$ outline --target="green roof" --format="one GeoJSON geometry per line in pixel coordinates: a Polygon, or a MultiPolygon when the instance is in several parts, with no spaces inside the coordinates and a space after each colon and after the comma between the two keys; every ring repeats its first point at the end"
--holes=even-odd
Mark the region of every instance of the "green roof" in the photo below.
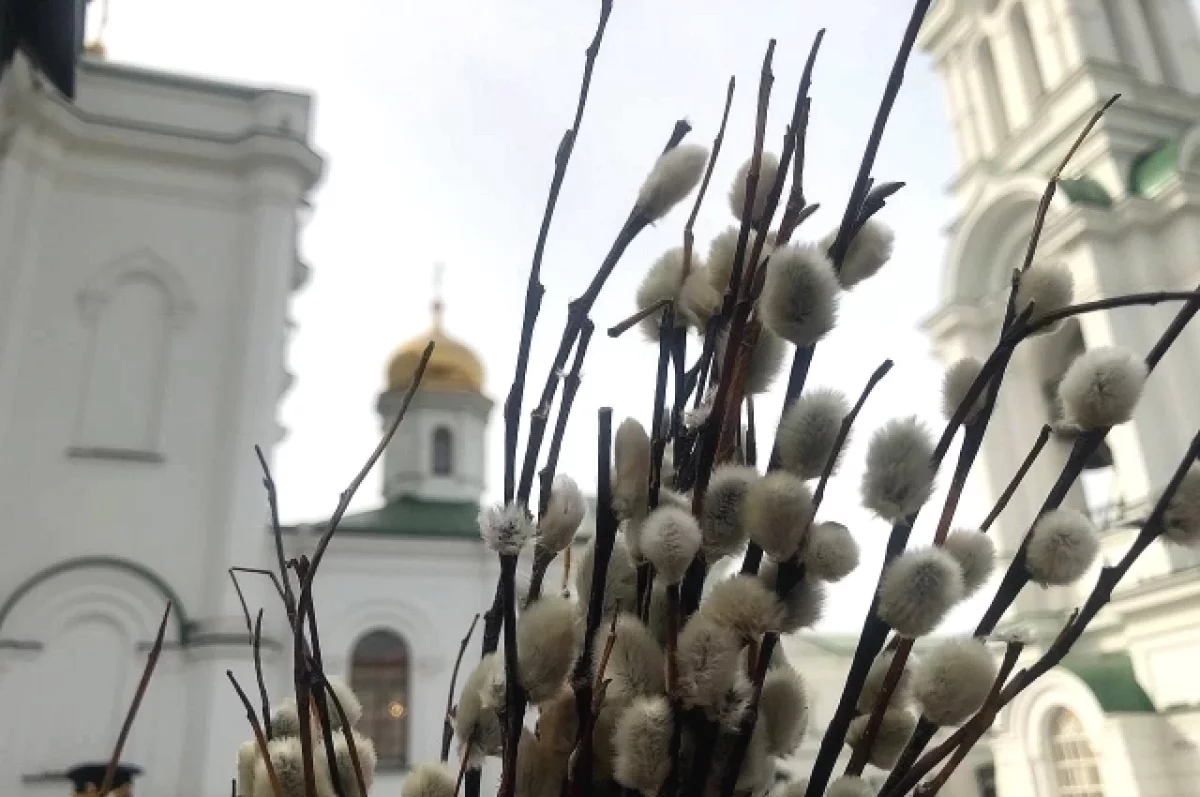
{"type": "Polygon", "coordinates": [[[383,536],[399,536],[438,539],[457,539],[480,540],[477,522],[480,507],[474,502],[433,501],[409,497],[404,497],[392,501],[378,509],[346,515],[339,525],[339,531],[357,534],[377,534],[383,536]]]}
{"type": "Polygon", "coordinates": [[[1082,176],[1073,178],[1063,178],[1058,181],[1058,185],[1072,203],[1091,206],[1106,209],[1111,208],[1113,204],[1112,198],[1101,184],[1091,177],[1082,176]]]}
{"type": "Polygon", "coordinates": [[[1144,196],[1150,195],[1164,184],[1179,171],[1179,140],[1175,139],[1163,142],[1138,156],[1133,160],[1130,170],[1130,194],[1144,196]]]}
{"type": "Polygon", "coordinates": [[[1076,675],[1089,687],[1106,713],[1155,712],[1154,705],[1136,678],[1130,656],[1121,652],[1104,653],[1079,653],[1066,656],[1061,665],[1076,675]]]}

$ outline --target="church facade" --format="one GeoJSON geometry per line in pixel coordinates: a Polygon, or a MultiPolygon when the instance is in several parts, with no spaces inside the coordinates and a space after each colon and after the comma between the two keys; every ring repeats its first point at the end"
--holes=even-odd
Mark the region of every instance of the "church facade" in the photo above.
{"type": "MultiPolygon", "coordinates": [[[[1121,95],[1070,162],[1049,211],[1037,256],[1066,263],[1074,276],[1076,301],[1149,290],[1193,290],[1200,281],[1200,38],[1189,0],[936,0],[919,37],[944,85],[959,161],[950,189],[956,202],[938,308],[924,325],[938,358],[948,365],[966,354],[984,359],[997,338],[1012,272],[1021,265],[1045,184],[1092,112],[1116,92],[1121,95]]],[[[1200,656],[1200,560],[1190,551],[1157,543],[1145,553],[1068,660],[1017,699],[1000,717],[975,765],[979,797],[1026,795],[1056,797],[1200,795],[1200,686],[1193,673],[1200,656]]],[[[1200,327],[1191,324],[1154,372],[1134,420],[1112,431],[1066,503],[1090,514],[1104,531],[1102,559],[1117,560],[1200,424],[1200,327]]],[[[1176,312],[1171,306],[1088,314],[1018,348],[1001,390],[993,423],[1007,432],[989,435],[976,470],[988,497],[998,497],[1044,425],[1059,419],[1055,388],[1072,359],[1087,348],[1116,344],[1146,354],[1176,312]]],[[[1011,557],[1067,456],[1072,441],[1055,434],[995,528],[1000,552],[1011,557]]],[[[1095,573],[1073,588],[1026,588],[1007,620],[1048,641],[1095,582],[1095,573]]]]}

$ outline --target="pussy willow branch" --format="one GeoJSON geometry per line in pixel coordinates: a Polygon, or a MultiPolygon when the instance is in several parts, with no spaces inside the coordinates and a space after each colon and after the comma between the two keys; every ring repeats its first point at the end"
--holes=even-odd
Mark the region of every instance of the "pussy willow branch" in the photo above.
{"type": "MultiPolygon", "coordinates": [[[[238,592],[245,618],[249,619],[249,611],[234,574],[239,572],[244,573],[265,576],[272,581],[282,602],[286,605],[286,599],[283,587],[279,580],[278,576],[272,571],[259,568],[250,568],[237,566],[229,567],[229,572],[235,583],[235,588],[238,592]]],[[[289,615],[289,626],[293,617],[289,615]]]]}
{"type": "MultiPolygon", "coordinates": [[[[268,742],[250,701],[244,690],[237,681],[232,671],[227,669],[226,674],[237,693],[246,711],[248,721],[251,726],[272,790],[274,797],[285,797],[283,790],[269,752],[268,742]]],[[[103,787],[100,792],[101,796],[106,793],[103,787]]]]}
{"type": "Polygon", "coordinates": [[[168,619],[173,606],[169,601],[166,606],[154,641],[148,655],[146,664],[128,709],[107,766],[98,795],[104,797],[111,789],[124,747],[157,664],[163,647],[168,619]]]}
{"type": "MultiPolygon", "coordinates": [[[[321,686],[311,696],[315,707],[322,738],[331,785],[336,797],[345,797],[346,793],[338,765],[333,740],[332,724],[326,695],[330,690],[324,675],[324,667],[319,632],[314,605],[310,600],[306,614],[302,619],[306,619],[309,626],[309,640],[311,656],[311,666],[306,667],[309,675],[309,686],[315,684],[321,686]]],[[[297,564],[298,577],[303,580],[311,566],[307,557],[301,556],[297,564]]],[[[349,727],[345,728],[348,745],[353,747],[354,743],[349,727]]],[[[365,784],[360,784],[360,792],[358,797],[365,797],[365,784]]]]}
{"type": "Polygon", "coordinates": [[[676,310],[673,304],[669,304],[663,310],[659,326],[659,350],[656,368],[656,377],[650,426],[651,434],[651,463],[648,488],[648,507],[651,512],[658,507],[661,484],[661,474],[667,436],[670,430],[664,422],[667,383],[676,310]]]}
{"type": "Polygon", "coordinates": [[[855,421],[873,390],[894,365],[892,359],[886,359],[870,376],[855,404],[841,422],[829,457],[824,466],[816,489],[813,495],[813,512],[814,516],[822,501],[828,483],[836,467],[855,421]]]}
{"type": "Polygon", "coordinates": [[[256,680],[261,700],[264,731],[268,740],[274,739],[271,724],[271,712],[269,696],[266,685],[262,666],[261,645],[263,610],[259,608],[254,625],[252,642],[253,656],[256,680]]]}
{"type": "Polygon", "coordinates": [[[442,742],[440,753],[440,761],[444,763],[448,760],[450,748],[454,733],[454,724],[452,719],[454,708],[454,700],[458,675],[465,653],[480,617],[480,613],[476,613],[473,618],[468,630],[462,639],[455,661],[447,697],[442,742]]]}
{"type": "Polygon", "coordinates": [[[1042,427],[1037,438],[1016,472],[979,527],[980,532],[986,533],[1007,506],[1015,492],[1040,454],[1050,437],[1052,430],[1051,426],[1047,424],[1042,427]]]}
{"type": "Polygon", "coordinates": [[[728,82],[724,107],[718,131],[714,139],[709,158],[690,214],[683,228],[683,248],[682,274],[685,279],[690,270],[694,243],[694,234],[693,229],[708,188],[714,168],[722,147],[736,84],[735,77],[731,75],[728,82]]]}
{"type": "Polygon", "coordinates": [[[890,703],[893,695],[901,680],[904,670],[903,666],[895,667],[894,662],[898,659],[906,660],[911,652],[915,640],[911,638],[902,638],[897,641],[892,660],[893,664],[886,673],[877,698],[871,709],[868,720],[858,744],[854,749],[845,771],[845,775],[860,776],[870,759],[870,754],[877,737],[887,707],[890,703]]]}
{"type": "Polygon", "coordinates": [[[579,755],[576,767],[570,777],[569,791],[572,797],[590,797],[592,790],[592,740],[589,730],[592,707],[593,682],[592,667],[595,637],[601,621],[609,561],[614,547],[617,530],[617,522],[612,509],[611,460],[612,438],[612,409],[606,407],[599,410],[597,477],[597,512],[591,588],[588,598],[587,618],[581,653],[575,664],[572,680],[575,695],[579,734],[576,745],[579,755]]]}
{"type": "Polygon", "coordinates": [[[366,797],[367,793],[366,781],[350,722],[347,714],[336,692],[329,683],[321,671],[320,676],[325,685],[326,696],[338,716],[347,744],[347,749],[358,789],[357,797],[366,797]]]}
{"type": "Polygon", "coordinates": [[[500,554],[500,580],[503,599],[503,618],[505,685],[505,708],[503,719],[506,726],[502,759],[503,766],[498,797],[512,797],[516,794],[517,760],[527,698],[525,690],[520,681],[517,643],[515,577],[518,558],[516,554],[500,554]]]}
{"type": "Polygon", "coordinates": [[[618,338],[643,320],[657,313],[674,302],[671,298],[663,298],[647,307],[637,311],[616,324],[608,328],[607,333],[610,338],[618,338]]]}
{"type": "Polygon", "coordinates": [[[278,495],[274,479],[269,465],[261,446],[255,445],[254,449],[263,475],[262,482],[267,499],[280,583],[275,584],[280,591],[290,624],[294,621],[295,611],[295,597],[288,573],[287,563],[282,540],[282,529],[279,518],[278,495]]]}
{"type": "Polygon", "coordinates": [[[505,403],[504,498],[506,504],[513,500],[516,468],[516,459],[522,402],[533,333],[544,292],[540,279],[541,262],[556,205],[580,128],[589,90],[595,62],[612,7],[612,0],[601,0],[600,17],[592,40],[585,52],[585,64],[574,118],[571,127],[564,134],[555,156],[555,168],[533,256],[527,288],[522,326],[513,383],[505,403]]]}
{"type": "MultiPolygon", "coordinates": [[[[592,319],[585,319],[570,370],[565,378],[562,398],[545,465],[539,473],[539,505],[538,518],[540,522],[547,510],[560,456],[568,419],[581,383],[581,370],[594,330],[592,319]]],[[[548,551],[536,544],[527,602],[527,606],[540,596],[545,573],[555,556],[553,552],[548,551]]]]}

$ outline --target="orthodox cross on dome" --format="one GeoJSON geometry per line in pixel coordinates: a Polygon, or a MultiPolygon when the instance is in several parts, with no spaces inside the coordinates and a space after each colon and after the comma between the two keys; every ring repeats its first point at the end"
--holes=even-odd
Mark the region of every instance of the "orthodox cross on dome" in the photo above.
{"type": "Polygon", "coordinates": [[[444,268],[444,264],[440,262],[434,264],[433,275],[433,296],[431,304],[431,311],[433,326],[434,330],[441,331],[443,323],[444,305],[442,293],[442,287],[444,268]]]}

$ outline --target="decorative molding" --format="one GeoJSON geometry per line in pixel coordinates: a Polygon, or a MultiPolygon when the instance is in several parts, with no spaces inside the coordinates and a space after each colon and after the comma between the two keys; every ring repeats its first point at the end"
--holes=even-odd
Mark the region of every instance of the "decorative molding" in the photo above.
{"type": "Polygon", "coordinates": [[[181,329],[195,312],[196,305],[185,279],[169,262],[147,247],[143,247],[115,258],[95,270],[77,296],[80,312],[86,324],[92,327],[96,324],[106,304],[110,301],[122,279],[131,276],[145,276],[153,280],[162,288],[167,300],[167,315],[172,329],[181,329]]]}
{"type": "Polygon", "coordinates": [[[160,453],[154,451],[134,449],[113,448],[101,446],[72,446],[67,449],[67,456],[72,459],[95,460],[103,460],[150,464],[161,464],[165,462],[165,457],[160,453]]]}

